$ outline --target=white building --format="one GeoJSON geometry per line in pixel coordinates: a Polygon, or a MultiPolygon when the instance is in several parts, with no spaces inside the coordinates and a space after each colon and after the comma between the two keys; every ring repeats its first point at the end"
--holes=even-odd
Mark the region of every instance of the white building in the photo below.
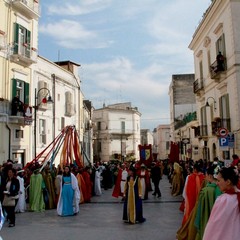
{"type": "MultiPolygon", "coordinates": [[[[33,127],[33,155],[34,157],[49,145],[59,134],[65,126],[74,125],[76,128],[82,142],[83,138],[83,131],[84,127],[83,120],[83,96],[80,90],[80,80],[78,74],[78,70],[79,64],[69,61],[65,61],[54,63],[40,56],[37,63],[33,65],[33,79],[31,92],[32,96],[31,95],[33,105],[34,121],[32,125],[33,127]],[[53,103],[43,103],[42,100],[46,97],[47,99],[50,95],[53,103]]],[[[59,154],[56,160],[57,163],[59,159],[59,154]]]]}
{"type": "Polygon", "coordinates": [[[107,106],[93,111],[94,135],[94,160],[108,161],[115,158],[124,159],[133,159],[139,158],[138,146],[140,143],[140,120],[141,114],[136,107],[132,107],[130,102],[125,103],[120,103],[107,106]]]}
{"type": "Polygon", "coordinates": [[[157,125],[159,126],[155,129],[154,136],[155,134],[154,141],[155,139],[154,144],[155,147],[153,153],[157,155],[157,159],[163,160],[168,158],[168,156],[170,152],[170,125],[168,124],[164,124],[166,125],[157,125]]]}
{"type": "Polygon", "coordinates": [[[189,47],[194,53],[195,74],[194,91],[197,102],[197,115],[199,123],[199,145],[204,147],[201,157],[212,161],[216,156],[222,159],[231,159],[232,153],[240,154],[240,135],[239,131],[240,127],[240,36],[240,1],[228,0],[221,1],[217,0],[213,0],[210,6],[205,12],[201,21],[193,36],[192,40],[189,47]],[[216,59],[220,51],[223,56],[223,61],[216,59]]]}

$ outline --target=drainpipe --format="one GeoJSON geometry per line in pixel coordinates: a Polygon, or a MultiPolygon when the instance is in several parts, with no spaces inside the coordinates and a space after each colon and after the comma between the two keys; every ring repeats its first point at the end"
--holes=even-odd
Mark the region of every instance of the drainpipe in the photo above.
{"type": "Polygon", "coordinates": [[[0,113],[0,116],[2,116],[6,118],[6,127],[9,131],[9,137],[8,152],[8,159],[11,159],[10,154],[11,156],[11,129],[8,124],[9,120],[9,118],[8,114],[0,113]]]}
{"type": "Polygon", "coordinates": [[[53,141],[55,138],[56,133],[55,130],[55,124],[56,112],[56,108],[55,106],[56,102],[56,98],[55,94],[56,90],[56,75],[54,74],[50,75],[52,76],[53,86],[52,92],[53,100],[53,118],[52,122],[53,130],[52,136],[53,134],[53,141]]]}

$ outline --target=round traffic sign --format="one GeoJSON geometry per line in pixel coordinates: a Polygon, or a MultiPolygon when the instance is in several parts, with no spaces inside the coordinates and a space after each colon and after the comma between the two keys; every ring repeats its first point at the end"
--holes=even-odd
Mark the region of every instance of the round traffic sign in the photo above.
{"type": "Polygon", "coordinates": [[[226,137],[228,134],[228,130],[225,128],[220,128],[218,131],[218,135],[221,137],[226,137]]]}

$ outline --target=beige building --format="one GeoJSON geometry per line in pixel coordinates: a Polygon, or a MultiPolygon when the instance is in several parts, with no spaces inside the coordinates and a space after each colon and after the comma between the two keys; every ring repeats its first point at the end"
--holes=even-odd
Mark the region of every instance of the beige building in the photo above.
{"type": "Polygon", "coordinates": [[[0,132],[2,137],[0,139],[0,165],[8,159],[13,160],[24,165],[31,160],[50,144],[66,125],[74,125],[78,133],[84,152],[84,160],[88,161],[92,161],[91,136],[87,127],[91,119],[91,110],[83,104],[83,94],[80,87],[80,80],[78,74],[78,70],[79,64],[69,61],[65,61],[54,63],[42,57],[38,57],[38,38],[39,0],[13,0],[15,1],[2,0],[0,3],[0,132]],[[88,145],[88,150],[83,147],[88,145]]]}
{"type": "Polygon", "coordinates": [[[240,1],[230,0],[221,1],[217,0],[213,0],[211,4],[204,14],[200,23],[194,34],[189,47],[194,53],[195,74],[194,91],[197,102],[197,112],[199,136],[199,145],[203,147],[202,157],[209,160],[213,160],[216,156],[222,159],[231,159],[232,153],[240,154],[240,137],[239,133],[240,125],[240,94],[240,31],[239,27],[240,21],[240,1]]]}
{"type": "Polygon", "coordinates": [[[39,8],[39,3],[37,0],[19,1],[21,0],[11,1],[4,0],[6,1],[0,1],[0,132],[2,137],[0,139],[0,164],[8,159],[12,159],[24,164],[24,163],[32,158],[31,153],[31,121],[30,121],[24,117],[31,100],[31,94],[30,89],[33,72],[32,69],[32,64],[37,62],[38,42],[38,30],[39,8]]]}
{"type": "Polygon", "coordinates": [[[132,107],[130,102],[125,103],[121,103],[105,106],[102,108],[93,110],[94,151],[94,161],[99,161],[100,160],[106,162],[110,160],[118,158],[119,160],[130,159],[139,159],[139,155],[138,146],[140,143],[140,120],[141,114],[136,107],[132,107]]]}
{"type": "Polygon", "coordinates": [[[170,126],[169,124],[165,124],[163,125],[158,125],[158,127],[154,129],[154,134],[153,132],[154,139],[153,150],[153,154],[157,156],[157,159],[163,160],[168,158],[168,156],[170,152],[170,126]]]}
{"type": "Polygon", "coordinates": [[[195,80],[195,74],[176,74],[172,76],[172,80],[169,88],[170,106],[170,141],[174,142],[179,144],[180,153],[179,154],[179,159],[185,160],[190,159],[198,160],[201,155],[200,150],[197,131],[195,130],[198,125],[196,110],[196,100],[195,95],[193,91],[193,84],[195,80]]]}

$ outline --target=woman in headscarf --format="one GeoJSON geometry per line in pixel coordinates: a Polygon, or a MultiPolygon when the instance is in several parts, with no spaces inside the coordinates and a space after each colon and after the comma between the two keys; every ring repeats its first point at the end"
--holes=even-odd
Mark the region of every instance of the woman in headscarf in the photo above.
{"type": "Polygon", "coordinates": [[[63,216],[70,216],[75,215],[79,212],[80,194],[79,188],[78,186],[78,182],[75,176],[70,171],[70,167],[65,165],[63,174],[60,180],[60,194],[58,203],[57,207],[57,211],[58,215],[63,216]]]}

